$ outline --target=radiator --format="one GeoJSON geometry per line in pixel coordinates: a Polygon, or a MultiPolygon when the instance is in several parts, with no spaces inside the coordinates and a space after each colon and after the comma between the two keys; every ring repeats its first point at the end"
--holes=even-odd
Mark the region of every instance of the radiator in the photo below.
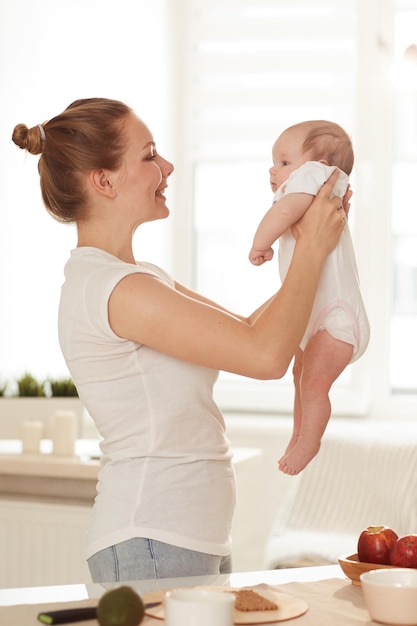
{"type": "Polygon", "coordinates": [[[91,513],[90,506],[42,503],[31,501],[19,501],[4,498],[0,500],[0,586],[5,588],[64,584],[72,584],[91,581],[85,558],[85,537],[91,513]]]}

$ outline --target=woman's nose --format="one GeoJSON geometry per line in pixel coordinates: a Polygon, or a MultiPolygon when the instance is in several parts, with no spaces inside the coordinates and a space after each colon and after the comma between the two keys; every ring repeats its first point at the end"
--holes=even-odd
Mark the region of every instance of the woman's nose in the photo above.
{"type": "Polygon", "coordinates": [[[167,176],[171,175],[174,170],[174,165],[170,162],[166,160],[165,161],[165,165],[167,173],[167,176]]]}
{"type": "Polygon", "coordinates": [[[164,176],[164,177],[168,177],[174,170],[174,166],[172,163],[160,156],[159,157],[160,161],[159,162],[159,166],[164,176]]]}

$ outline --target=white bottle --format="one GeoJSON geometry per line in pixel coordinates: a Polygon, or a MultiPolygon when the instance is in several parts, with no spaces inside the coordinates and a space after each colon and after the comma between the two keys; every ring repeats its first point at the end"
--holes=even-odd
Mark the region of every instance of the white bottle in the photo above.
{"type": "Polygon", "coordinates": [[[38,420],[25,420],[22,424],[21,429],[22,451],[25,454],[40,454],[40,445],[43,434],[43,423],[38,420]]]}
{"type": "Polygon", "coordinates": [[[52,432],[53,454],[62,457],[73,457],[75,453],[76,425],[76,414],[72,411],[56,411],[53,417],[52,432]]]}

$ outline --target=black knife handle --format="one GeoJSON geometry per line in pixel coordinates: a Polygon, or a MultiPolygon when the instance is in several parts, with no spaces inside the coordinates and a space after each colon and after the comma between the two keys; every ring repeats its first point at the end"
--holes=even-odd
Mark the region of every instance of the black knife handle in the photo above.
{"type": "Polygon", "coordinates": [[[50,625],[57,624],[62,624],[87,620],[96,619],[97,617],[97,612],[96,607],[91,607],[89,608],[76,608],[72,609],[43,612],[38,614],[38,620],[44,624],[50,625]]]}

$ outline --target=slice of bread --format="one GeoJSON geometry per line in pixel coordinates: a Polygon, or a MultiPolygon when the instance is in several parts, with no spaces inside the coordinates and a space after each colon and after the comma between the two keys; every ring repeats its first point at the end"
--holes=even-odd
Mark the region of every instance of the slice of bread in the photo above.
{"type": "Polygon", "coordinates": [[[259,611],[276,610],[278,609],[278,605],[256,592],[250,589],[242,589],[232,592],[236,597],[235,608],[240,611],[259,611]]]}

